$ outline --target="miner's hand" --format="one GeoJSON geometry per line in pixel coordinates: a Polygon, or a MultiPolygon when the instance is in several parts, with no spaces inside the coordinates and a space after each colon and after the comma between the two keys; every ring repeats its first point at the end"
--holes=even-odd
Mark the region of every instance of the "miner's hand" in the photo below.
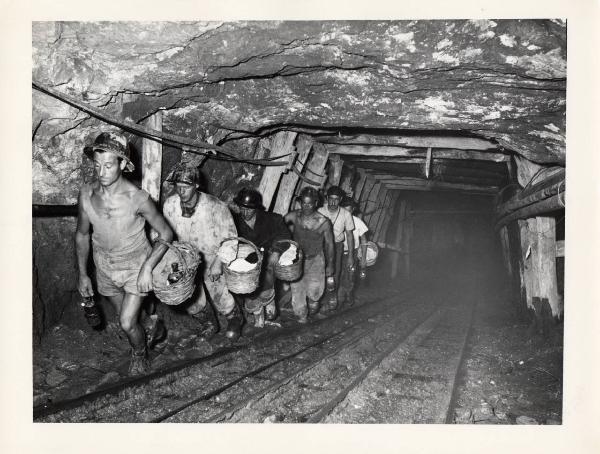
{"type": "Polygon", "coordinates": [[[78,290],[81,296],[84,297],[92,297],[94,294],[91,279],[86,275],[83,275],[79,276],[78,286],[78,290]]]}
{"type": "Polygon", "coordinates": [[[143,266],[140,271],[137,281],[137,286],[139,291],[145,293],[151,291],[153,288],[152,276],[152,272],[148,267],[143,266]]]}
{"type": "Polygon", "coordinates": [[[222,267],[222,263],[218,256],[217,256],[211,265],[211,266],[208,273],[208,276],[212,282],[218,281],[223,271],[222,267]]]}

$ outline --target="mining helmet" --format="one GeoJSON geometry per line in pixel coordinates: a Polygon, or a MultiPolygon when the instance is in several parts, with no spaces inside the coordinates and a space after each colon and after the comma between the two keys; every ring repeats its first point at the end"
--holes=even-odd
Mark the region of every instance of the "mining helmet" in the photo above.
{"type": "Polygon", "coordinates": [[[168,182],[173,183],[178,183],[176,182],[184,183],[192,185],[200,185],[201,182],[200,171],[198,167],[189,165],[184,162],[180,162],[180,163],[176,165],[167,179],[168,182]]]}
{"type": "Polygon", "coordinates": [[[126,170],[133,171],[135,167],[130,157],[130,148],[127,140],[123,135],[113,132],[103,132],[97,136],[93,144],[84,148],[84,152],[86,156],[93,160],[94,154],[95,151],[104,152],[110,152],[123,159],[126,163],[126,170]]]}
{"type": "Polygon", "coordinates": [[[241,189],[233,200],[238,206],[253,209],[259,209],[262,205],[262,199],[261,194],[257,191],[253,189],[247,188],[241,189]]]}
{"type": "Polygon", "coordinates": [[[346,195],[344,191],[338,186],[332,186],[328,188],[327,192],[327,196],[337,196],[341,199],[342,198],[346,195]]]}

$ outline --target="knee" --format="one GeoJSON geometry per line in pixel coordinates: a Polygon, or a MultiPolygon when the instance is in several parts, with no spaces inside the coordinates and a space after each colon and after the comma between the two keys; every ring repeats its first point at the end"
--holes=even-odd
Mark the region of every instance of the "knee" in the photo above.
{"type": "Polygon", "coordinates": [[[136,321],[133,317],[127,316],[121,316],[119,320],[120,325],[121,329],[127,333],[130,333],[135,330],[136,322],[136,321]]]}

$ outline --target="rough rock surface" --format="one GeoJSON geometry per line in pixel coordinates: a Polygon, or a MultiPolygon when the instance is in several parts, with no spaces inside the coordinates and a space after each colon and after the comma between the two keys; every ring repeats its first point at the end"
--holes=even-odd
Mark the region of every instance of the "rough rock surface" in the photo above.
{"type": "MultiPolygon", "coordinates": [[[[442,20],[438,21],[267,22],[103,23],[35,23],[33,27],[33,80],[95,105],[116,118],[138,120],[159,109],[165,111],[164,130],[209,141],[255,135],[283,125],[310,127],[349,127],[428,131],[457,130],[495,139],[503,146],[539,163],[565,163],[566,23],[549,20],[442,20]],[[124,104],[135,103],[135,111],[125,112],[124,104]]],[[[45,202],[74,201],[82,143],[99,125],[87,116],[41,94],[34,93],[34,199],[45,202]]]]}

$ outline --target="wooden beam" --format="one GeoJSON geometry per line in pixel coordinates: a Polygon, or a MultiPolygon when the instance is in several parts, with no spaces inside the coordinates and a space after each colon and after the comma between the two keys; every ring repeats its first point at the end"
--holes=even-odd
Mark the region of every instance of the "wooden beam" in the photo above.
{"type": "Polygon", "coordinates": [[[365,185],[365,183],[367,179],[367,174],[362,169],[358,169],[359,177],[359,179],[353,191],[353,198],[358,202],[362,193],[362,191],[365,185]]]}
{"type": "MultiPolygon", "coordinates": [[[[289,212],[295,189],[299,179],[299,175],[292,171],[289,171],[283,175],[280,183],[273,211],[279,214],[284,215],[289,212]]],[[[301,173],[309,155],[313,142],[309,135],[300,135],[297,140],[296,149],[298,153],[295,166],[301,173]]]]}
{"type": "Polygon", "coordinates": [[[535,258],[537,262],[536,266],[538,274],[540,297],[541,301],[547,300],[551,310],[553,317],[562,317],[562,305],[558,293],[558,289],[556,269],[556,253],[555,226],[556,222],[553,217],[536,217],[538,249],[538,253],[535,258]]]}
{"type": "Polygon", "coordinates": [[[565,243],[564,239],[556,242],[556,257],[565,257],[564,253],[565,253],[564,249],[565,243]]]}
{"type": "MultiPolygon", "coordinates": [[[[321,184],[317,187],[322,187],[328,177],[323,173],[326,166],[329,154],[323,145],[319,143],[314,143],[308,161],[308,163],[305,167],[304,175],[311,180],[317,181],[321,184]],[[319,175],[324,175],[321,177],[317,176],[319,175]]],[[[297,187],[297,194],[306,186],[314,186],[303,180],[297,187]]]]}
{"type": "Polygon", "coordinates": [[[338,186],[340,181],[343,162],[339,155],[331,155],[329,158],[329,166],[330,164],[328,175],[328,186],[338,186]]]}
{"type": "Polygon", "coordinates": [[[377,208],[369,220],[372,227],[373,235],[374,238],[378,238],[379,234],[379,230],[380,220],[383,214],[386,210],[387,205],[388,201],[388,196],[389,192],[387,188],[382,187],[378,195],[378,200],[381,202],[377,204],[377,208]]]}
{"type": "MultiPolygon", "coordinates": [[[[270,210],[272,200],[278,186],[283,173],[287,167],[283,166],[266,166],[263,173],[258,189],[262,197],[264,208],[270,210]]],[[[271,139],[270,148],[271,151],[270,156],[278,156],[290,153],[293,149],[293,143],[297,135],[297,132],[282,131],[275,134],[271,139]]],[[[289,157],[280,158],[281,161],[288,161],[289,157]]]]}
{"type": "Polygon", "coordinates": [[[464,150],[498,150],[499,146],[488,140],[477,138],[446,136],[393,136],[359,135],[344,135],[342,136],[330,136],[317,139],[321,142],[330,144],[351,145],[389,145],[424,148],[450,148],[464,150]]]}
{"type": "Polygon", "coordinates": [[[372,232],[374,227],[371,223],[373,216],[380,208],[379,194],[384,184],[376,181],[373,187],[368,196],[368,200],[364,212],[364,220],[371,230],[372,232]]]}
{"type": "Polygon", "coordinates": [[[499,219],[496,224],[496,228],[498,229],[517,219],[524,219],[558,210],[563,209],[564,207],[562,198],[559,194],[555,195],[529,205],[515,211],[510,214],[499,219]]]}
{"type": "Polygon", "coordinates": [[[393,216],[394,216],[396,209],[395,211],[397,201],[400,195],[400,191],[391,191],[391,200],[387,210],[386,211],[382,222],[380,237],[381,241],[387,241],[388,233],[387,231],[393,216]]]}
{"type": "MultiPolygon", "coordinates": [[[[342,190],[351,197],[355,197],[352,188],[352,183],[355,173],[354,167],[346,167],[346,172],[341,171],[342,175],[339,185],[342,190]]],[[[342,168],[343,171],[343,165],[342,168]]]]}
{"type": "Polygon", "coordinates": [[[367,207],[369,203],[369,196],[376,182],[376,180],[369,175],[365,174],[366,178],[360,198],[359,203],[360,210],[363,214],[363,222],[367,207]]]}
{"type": "Polygon", "coordinates": [[[425,166],[425,175],[427,179],[429,179],[431,167],[432,157],[432,149],[430,146],[427,150],[425,166]]]}
{"type": "MultiPolygon", "coordinates": [[[[327,148],[331,154],[337,154],[343,156],[385,157],[402,157],[413,158],[417,157],[426,159],[427,154],[426,150],[387,146],[336,145],[328,145],[327,148]]],[[[445,149],[438,149],[435,153],[436,158],[444,159],[477,160],[499,162],[505,162],[510,159],[510,155],[502,153],[471,150],[445,149]]]]}
{"type": "Polygon", "coordinates": [[[417,190],[456,190],[472,192],[477,192],[489,194],[494,194],[498,192],[498,187],[492,186],[483,186],[454,183],[449,183],[410,178],[402,178],[394,177],[394,179],[379,180],[389,188],[392,189],[417,190]]]}
{"type": "MultiPolygon", "coordinates": [[[[142,141],[142,180],[141,185],[142,189],[149,193],[150,197],[157,203],[160,201],[161,187],[162,161],[162,143],[144,138],[142,141]]],[[[156,131],[162,131],[162,110],[145,119],[144,126],[156,131]]]]}

